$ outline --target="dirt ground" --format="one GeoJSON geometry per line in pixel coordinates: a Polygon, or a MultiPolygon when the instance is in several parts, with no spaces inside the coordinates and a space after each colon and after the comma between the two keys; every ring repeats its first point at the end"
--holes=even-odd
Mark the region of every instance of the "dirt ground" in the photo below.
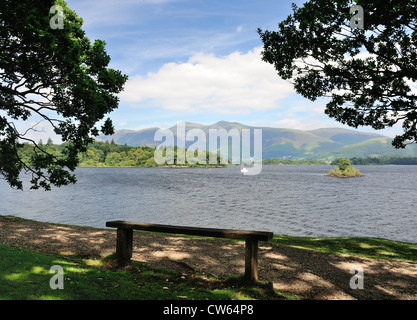
{"type": "MultiPolygon", "coordinates": [[[[270,281],[278,291],[305,299],[320,300],[386,300],[417,300],[417,263],[394,260],[390,261],[322,253],[265,243],[259,243],[259,280],[270,281]],[[352,277],[356,277],[359,266],[363,271],[363,289],[351,289],[350,284],[352,277]]],[[[199,239],[151,233],[134,233],[133,260],[144,262],[156,267],[177,271],[188,274],[203,274],[220,278],[228,275],[244,273],[244,242],[230,241],[209,238],[199,239]]],[[[116,233],[114,229],[102,229],[25,221],[11,217],[0,216],[0,243],[29,248],[44,252],[67,254],[76,254],[83,257],[104,257],[116,251],[116,233]]]]}

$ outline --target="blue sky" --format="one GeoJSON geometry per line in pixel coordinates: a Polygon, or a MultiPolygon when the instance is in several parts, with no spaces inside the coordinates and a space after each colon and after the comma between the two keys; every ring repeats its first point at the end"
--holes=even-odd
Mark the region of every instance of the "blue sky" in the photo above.
{"type": "MultiPolygon", "coordinates": [[[[325,99],[312,102],[295,93],[290,83],[279,78],[272,66],[262,61],[260,55],[262,43],[257,33],[257,28],[276,30],[278,23],[292,13],[291,2],[301,5],[303,1],[263,0],[209,0],[67,0],[67,5],[84,19],[84,29],[90,40],[99,39],[107,41],[106,49],[112,59],[110,67],[120,70],[129,76],[125,89],[120,95],[120,104],[118,109],[110,114],[116,129],[138,129],[150,127],[169,128],[178,121],[186,121],[208,124],[223,120],[240,122],[249,125],[278,127],[308,130],[324,127],[345,127],[324,114],[325,99]]],[[[392,130],[378,132],[393,136],[392,130]]],[[[373,131],[362,127],[361,131],[373,131]]]]}

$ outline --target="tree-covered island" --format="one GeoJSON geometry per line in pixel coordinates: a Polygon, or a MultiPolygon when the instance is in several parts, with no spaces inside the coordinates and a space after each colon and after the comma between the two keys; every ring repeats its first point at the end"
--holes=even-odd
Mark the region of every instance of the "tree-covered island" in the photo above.
{"type": "Polygon", "coordinates": [[[350,160],[345,158],[340,158],[338,164],[334,169],[329,171],[326,176],[339,177],[343,178],[350,177],[359,177],[364,175],[357,169],[353,167],[350,160]]]}
{"type": "MultiPolygon", "coordinates": [[[[96,141],[88,145],[87,150],[78,154],[79,162],[79,167],[223,167],[228,164],[222,164],[218,155],[217,164],[209,164],[209,152],[206,152],[206,162],[190,163],[185,156],[185,164],[177,164],[177,158],[178,148],[174,148],[174,164],[158,165],[154,158],[155,148],[144,146],[135,147],[126,145],[119,145],[113,142],[100,142],[96,141]]],[[[29,143],[22,143],[23,147],[19,151],[19,156],[29,167],[35,158],[39,148],[41,148],[53,156],[58,158],[63,156],[62,153],[65,148],[65,143],[60,145],[54,144],[50,138],[45,145],[41,140],[37,144],[38,148],[29,143]]]]}

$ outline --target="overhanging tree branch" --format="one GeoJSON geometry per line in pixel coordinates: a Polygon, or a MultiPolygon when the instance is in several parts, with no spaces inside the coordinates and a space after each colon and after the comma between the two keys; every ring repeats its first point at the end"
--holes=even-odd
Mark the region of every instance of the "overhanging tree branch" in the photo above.
{"type": "Polygon", "coordinates": [[[311,100],[321,97],[330,97],[325,113],[343,123],[354,127],[369,125],[376,129],[386,128],[402,121],[404,134],[396,137],[393,142],[394,147],[404,147],[409,140],[416,142],[417,130],[416,126],[417,94],[416,90],[417,72],[417,37],[415,31],[417,24],[417,1],[392,0],[384,2],[373,0],[356,2],[364,8],[365,20],[365,30],[348,28],[351,17],[349,13],[349,2],[345,0],[309,0],[300,8],[293,6],[294,13],[278,24],[278,31],[257,30],[264,44],[263,61],[273,64],[279,75],[285,79],[290,79],[298,93],[311,100]]]}
{"type": "MultiPolygon", "coordinates": [[[[23,188],[19,175],[22,170],[27,170],[32,173],[31,187],[49,190],[51,185],[60,186],[75,182],[75,177],[66,170],[74,170],[78,162],[78,153],[84,150],[98,133],[95,124],[104,118],[106,114],[119,107],[116,94],[122,90],[127,78],[122,72],[108,68],[110,59],[105,50],[105,42],[97,40],[92,44],[82,29],[82,20],[60,0],[22,0],[17,2],[7,1],[0,1],[0,111],[4,111],[6,115],[0,115],[0,174],[4,176],[12,187],[23,188]],[[50,154],[46,148],[36,143],[27,133],[37,131],[35,126],[30,127],[21,133],[10,119],[18,121],[27,121],[30,116],[35,116],[47,122],[65,143],[61,157],[50,154]],[[65,20],[65,28],[61,30],[52,30],[49,25],[49,7],[57,4],[64,8],[65,20]],[[23,142],[32,144],[35,152],[29,163],[21,160],[19,153],[23,142]]],[[[101,128],[104,134],[112,134],[114,129],[109,118],[101,128]]]]}

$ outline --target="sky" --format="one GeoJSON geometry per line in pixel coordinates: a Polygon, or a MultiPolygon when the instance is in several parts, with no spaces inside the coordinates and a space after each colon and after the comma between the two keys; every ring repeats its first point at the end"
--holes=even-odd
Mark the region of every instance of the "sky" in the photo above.
{"type": "MultiPolygon", "coordinates": [[[[90,40],[98,39],[106,41],[106,49],[111,58],[110,67],[121,71],[129,76],[123,92],[119,93],[120,107],[109,115],[112,120],[116,130],[124,129],[137,130],[151,127],[168,128],[180,121],[186,121],[204,124],[212,124],[219,121],[235,121],[248,125],[309,130],[326,127],[346,127],[324,114],[325,98],[312,102],[295,92],[292,85],[278,76],[273,66],[261,60],[262,42],[257,32],[258,27],[264,30],[277,30],[278,23],[292,13],[291,2],[301,6],[304,1],[269,0],[87,0],[67,0],[67,5],[84,20],[83,28],[90,40]]],[[[396,132],[392,129],[377,132],[391,137],[396,132]]],[[[374,131],[368,128],[360,128],[361,131],[374,131]]]]}

